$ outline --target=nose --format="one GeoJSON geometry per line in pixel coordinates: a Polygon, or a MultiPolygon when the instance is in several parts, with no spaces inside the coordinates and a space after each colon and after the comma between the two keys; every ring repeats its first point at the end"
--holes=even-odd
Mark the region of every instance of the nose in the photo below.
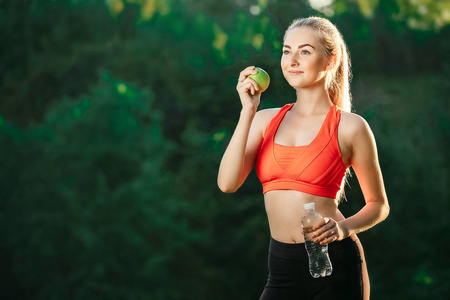
{"type": "Polygon", "coordinates": [[[296,53],[293,53],[290,57],[290,63],[291,67],[294,67],[299,65],[299,62],[298,57],[296,53]]]}

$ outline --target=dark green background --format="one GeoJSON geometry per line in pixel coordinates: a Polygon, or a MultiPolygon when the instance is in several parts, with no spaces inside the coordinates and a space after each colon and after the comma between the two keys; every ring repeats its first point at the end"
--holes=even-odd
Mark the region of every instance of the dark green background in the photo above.
{"type": "MultiPolygon", "coordinates": [[[[372,300],[450,299],[449,257],[450,112],[449,102],[450,84],[450,9],[448,1],[354,0],[336,0],[319,12],[306,1],[278,0],[189,0],[2,0],[0,7],[0,298],[26,300],[87,299],[209,299],[258,299],[266,280],[269,233],[260,185],[254,173],[236,194],[223,194],[217,188],[216,179],[219,162],[239,116],[240,104],[235,88],[239,72],[248,65],[261,66],[271,74],[272,83],[262,97],[262,108],[278,106],[295,101],[295,91],[287,85],[280,71],[281,39],[285,29],[294,18],[313,15],[328,16],[342,32],[351,52],[354,77],[352,84],[355,111],[368,121],[376,137],[391,211],[386,221],[359,236],[364,245],[372,284],[372,300]]],[[[354,176],[346,190],[348,200],[339,206],[346,216],[356,213],[365,203],[354,176]]]]}

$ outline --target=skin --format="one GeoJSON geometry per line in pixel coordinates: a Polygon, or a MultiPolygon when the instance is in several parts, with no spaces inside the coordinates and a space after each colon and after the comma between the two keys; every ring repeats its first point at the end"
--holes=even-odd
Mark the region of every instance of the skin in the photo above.
{"type": "MultiPolygon", "coordinates": [[[[362,190],[365,201],[364,207],[355,215],[345,218],[338,209],[336,200],[291,190],[276,190],[265,193],[264,197],[271,235],[276,240],[286,243],[304,243],[301,220],[304,213],[303,204],[314,201],[316,209],[324,218],[312,228],[315,241],[324,245],[349,237],[357,242],[363,261],[363,274],[365,282],[365,300],[369,297],[368,277],[362,248],[356,234],[372,227],[386,218],[389,213],[389,206],[379,165],[375,139],[366,121],[357,114],[342,112],[341,119],[338,129],[338,140],[344,165],[354,169],[362,190]]],[[[281,60],[281,68],[288,83],[296,90],[297,98],[296,103],[283,119],[275,135],[275,143],[287,146],[297,146],[308,145],[316,136],[332,104],[326,86],[326,75],[336,63],[335,56],[327,58],[314,30],[304,27],[291,29],[286,37],[281,60]]],[[[261,94],[258,90],[258,86],[248,75],[256,74],[255,67],[251,66],[241,71],[236,88],[242,104],[242,108],[237,126],[221,162],[218,177],[218,186],[224,192],[235,192],[243,183],[254,166],[266,127],[280,109],[269,109],[257,111],[261,94]]]]}

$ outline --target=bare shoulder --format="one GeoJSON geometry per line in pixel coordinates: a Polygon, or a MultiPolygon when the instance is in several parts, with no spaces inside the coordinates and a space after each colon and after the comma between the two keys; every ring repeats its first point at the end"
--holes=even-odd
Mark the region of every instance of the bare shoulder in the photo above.
{"type": "Polygon", "coordinates": [[[342,112],[341,117],[341,121],[339,127],[339,139],[346,162],[354,167],[357,165],[362,165],[362,162],[373,161],[377,159],[375,138],[369,125],[364,118],[354,113],[342,112]]]}
{"type": "Polygon", "coordinates": [[[371,136],[372,132],[369,125],[365,119],[359,115],[354,113],[346,112],[343,111],[341,114],[341,119],[339,127],[339,132],[342,137],[350,141],[359,136],[363,135],[367,135],[371,136]]]}
{"type": "Polygon", "coordinates": [[[264,109],[257,112],[253,120],[254,126],[256,126],[263,131],[265,130],[265,129],[273,118],[279,112],[280,108],[271,108],[267,109],[264,109]]]}
{"type": "Polygon", "coordinates": [[[264,109],[257,112],[256,114],[259,118],[266,119],[270,119],[270,120],[278,113],[281,108],[271,108],[267,109],[264,109]]]}

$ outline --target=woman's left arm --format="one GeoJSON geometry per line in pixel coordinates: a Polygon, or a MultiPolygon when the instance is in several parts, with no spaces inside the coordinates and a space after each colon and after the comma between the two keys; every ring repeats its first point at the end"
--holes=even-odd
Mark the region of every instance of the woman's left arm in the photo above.
{"type": "Polygon", "coordinates": [[[365,199],[365,206],[356,214],[340,222],[339,226],[343,229],[344,237],[364,231],[386,219],[390,210],[385,189],[381,170],[379,165],[377,149],[375,139],[369,126],[363,118],[357,115],[351,114],[352,120],[350,126],[352,127],[348,136],[351,147],[350,163],[356,175],[365,199]]]}
{"type": "Polygon", "coordinates": [[[337,240],[341,240],[349,236],[366,230],[385,220],[388,215],[390,210],[379,164],[377,150],[374,136],[367,122],[361,116],[346,113],[346,126],[340,131],[341,137],[347,148],[349,161],[357,176],[366,204],[359,212],[350,217],[338,222],[328,218],[324,218],[324,220],[315,226],[317,241],[325,244],[337,240]]]}

